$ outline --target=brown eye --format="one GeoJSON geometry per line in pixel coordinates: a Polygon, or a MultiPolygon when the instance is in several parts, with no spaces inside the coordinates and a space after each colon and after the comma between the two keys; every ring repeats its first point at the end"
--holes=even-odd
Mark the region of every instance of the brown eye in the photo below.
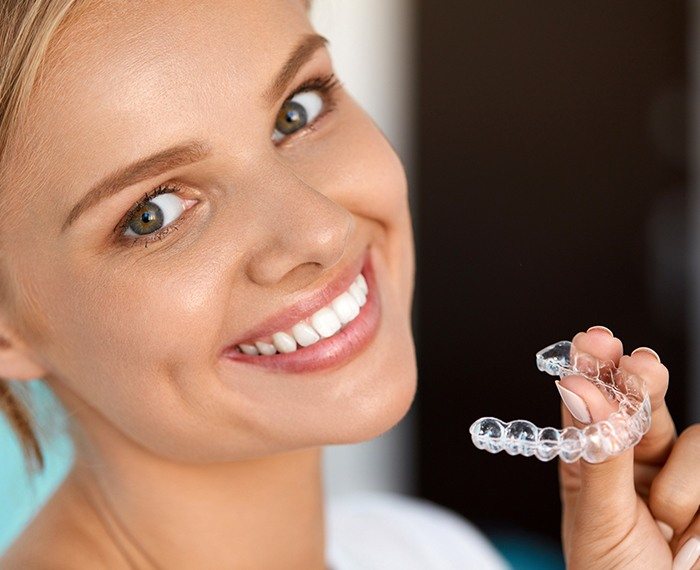
{"type": "Polygon", "coordinates": [[[323,99],[319,94],[314,91],[306,91],[297,94],[283,103],[276,118],[275,129],[272,138],[276,142],[293,133],[303,128],[308,124],[312,123],[320,113],[323,107],[323,99]]]}
{"type": "Polygon", "coordinates": [[[161,229],[165,225],[172,223],[184,210],[183,201],[172,193],[167,193],[156,196],[136,209],[131,216],[124,235],[138,236],[150,234],[161,229]],[[167,224],[163,223],[167,220],[167,224]]]}

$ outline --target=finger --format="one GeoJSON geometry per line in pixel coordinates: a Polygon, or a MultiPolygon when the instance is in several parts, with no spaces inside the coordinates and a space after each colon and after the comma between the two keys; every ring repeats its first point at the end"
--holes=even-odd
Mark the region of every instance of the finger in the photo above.
{"type": "MultiPolygon", "coordinates": [[[[580,375],[569,375],[555,382],[562,400],[561,415],[563,427],[573,426],[580,429],[592,421],[592,414],[598,417],[606,417],[615,409],[594,385],[580,375]]],[[[572,354],[588,354],[602,361],[612,361],[616,366],[623,352],[622,344],[606,327],[591,327],[586,333],[580,332],[572,338],[572,354]]],[[[580,462],[569,463],[559,460],[560,496],[565,510],[572,510],[580,489],[580,462]]]]}
{"type": "MultiPolygon", "coordinates": [[[[621,509],[635,504],[634,473],[633,450],[630,449],[616,457],[610,458],[600,463],[592,463],[586,460],[584,454],[579,462],[579,495],[577,499],[577,509],[586,508],[593,514],[598,509],[616,510],[613,505],[617,504],[621,509]]],[[[615,408],[597,388],[582,376],[573,375],[562,378],[560,385],[578,398],[578,406],[585,405],[589,420],[584,422],[578,420],[573,412],[576,407],[572,404],[570,394],[562,401],[572,414],[572,424],[579,429],[584,429],[586,425],[606,419],[615,408]]]]}
{"type": "Polygon", "coordinates": [[[665,402],[665,395],[668,389],[669,377],[668,369],[661,363],[657,354],[649,349],[642,347],[637,349],[629,356],[621,356],[619,367],[627,372],[643,379],[649,392],[652,412],[650,429],[635,448],[635,460],[641,462],[654,465],[660,465],[666,460],[676,438],[676,429],[672,418],[665,402]]]}
{"type": "MultiPolygon", "coordinates": [[[[559,461],[560,490],[564,511],[564,537],[567,545],[572,531],[581,532],[587,530],[595,534],[601,528],[612,531],[625,528],[624,519],[626,514],[634,511],[637,499],[634,487],[634,473],[633,450],[627,451],[602,463],[592,464],[583,459],[570,464],[559,461]]],[[[556,384],[562,398],[562,425],[583,428],[590,423],[606,419],[617,407],[597,387],[582,376],[575,374],[561,378],[556,384]]],[[[576,367],[588,364],[584,355],[589,355],[595,359],[617,366],[623,352],[622,342],[613,336],[607,328],[593,327],[585,333],[578,333],[572,340],[572,360],[576,360],[576,367]],[[581,354],[585,358],[579,363],[581,354]]]]}
{"type": "Polygon", "coordinates": [[[563,402],[567,407],[573,417],[580,422],[580,428],[595,421],[600,421],[605,419],[618,408],[605,397],[599,389],[585,377],[578,375],[569,375],[555,382],[563,402]]]}
{"type": "Polygon", "coordinates": [[[700,516],[696,516],[693,522],[686,533],[685,533],[678,542],[677,547],[674,553],[673,570],[695,570],[700,568],[700,516]]]}
{"type": "MultiPolygon", "coordinates": [[[[615,408],[597,387],[581,375],[575,374],[563,377],[555,383],[560,393],[562,400],[573,417],[583,424],[591,423],[591,412],[601,419],[605,419],[615,408]]],[[[589,357],[604,363],[611,363],[617,367],[623,351],[622,342],[613,336],[612,332],[605,327],[599,326],[590,327],[587,332],[580,332],[575,335],[572,340],[571,358],[584,368],[591,366],[598,367],[589,357]]],[[[572,425],[570,416],[564,414],[562,418],[564,426],[572,425]]]]}
{"type": "MultiPolygon", "coordinates": [[[[580,490],[580,470],[578,461],[571,463],[564,462],[560,457],[558,464],[560,487],[560,496],[564,509],[573,508],[575,500],[580,490]]],[[[562,400],[561,407],[562,427],[571,426],[575,423],[570,411],[562,400]]]]}
{"type": "MultiPolygon", "coordinates": [[[[563,546],[566,548],[572,544],[572,533],[575,532],[575,522],[576,504],[581,485],[580,468],[580,460],[570,463],[563,461],[560,456],[558,463],[558,470],[560,490],[560,499],[562,506],[562,530],[563,546]]],[[[577,427],[583,425],[574,419],[566,405],[562,401],[560,406],[561,410],[562,426],[573,426],[577,427]]],[[[566,558],[569,558],[568,552],[565,552],[566,558]]]]}
{"type": "MultiPolygon", "coordinates": [[[[636,503],[636,495],[634,485],[634,472],[633,451],[629,450],[620,455],[597,464],[590,463],[582,456],[582,460],[569,464],[560,461],[559,467],[561,500],[564,506],[564,529],[565,535],[572,530],[574,516],[579,522],[590,516],[590,525],[601,524],[601,518],[606,517],[606,526],[614,527],[616,519],[633,510],[636,503]]],[[[564,426],[573,426],[582,430],[588,424],[606,419],[615,408],[595,386],[582,376],[572,375],[563,378],[557,385],[562,395],[562,422],[564,426]]]]}
{"type": "Polygon", "coordinates": [[[700,451],[700,424],[695,424],[681,433],[673,447],[667,460],[652,483],[649,498],[649,507],[655,518],[671,526],[677,536],[684,532],[693,520],[700,506],[700,451]]]}
{"type": "Polygon", "coordinates": [[[572,352],[582,352],[593,356],[601,361],[610,361],[617,367],[623,352],[623,346],[621,340],[615,337],[609,329],[599,326],[590,327],[587,332],[580,332],[573,337],[572,342],[573,347],[572,352]]]}
{"type": "MultiPolygon", "coordinates": [[[[581,375],[574,374],[565,377],[555,382],[563,402],[573,417],[582,424],[578,427],[593,422],[592,415],[599,419],[606,419],[616,408],[595,385],[581,375]]],[[[614,337],[611,331],[605,327],[596,326],[575,335],[572,341],[572,360],[576,360],[576,364],[582,368],[597,367],[588,356],[601,362],[611,363],[617,367],[622,354],[623,348],[620,340],[614,337]]],[[[572,425],[569,418],[562,416],[563,426],[572,425]]]]}

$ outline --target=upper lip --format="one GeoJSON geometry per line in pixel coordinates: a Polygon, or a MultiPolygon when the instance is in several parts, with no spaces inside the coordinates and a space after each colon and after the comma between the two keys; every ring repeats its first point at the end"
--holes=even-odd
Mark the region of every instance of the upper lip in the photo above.
{"type": "Polygon", "coordinates": [[[270,316],[241,336],[241,340],[228,344],[225,351],[229,350],[241,343],[252,342],[257,338],[268,336],[278,331],[285,331],[301,320],[309,317],[320,308],[327,305],[335,298],[348,289],[362,269],[368,254],[368,247],[354,261],[346,266],[333,278],[321,288],[300,295],[296,301],[291,305],[270,316]]]}

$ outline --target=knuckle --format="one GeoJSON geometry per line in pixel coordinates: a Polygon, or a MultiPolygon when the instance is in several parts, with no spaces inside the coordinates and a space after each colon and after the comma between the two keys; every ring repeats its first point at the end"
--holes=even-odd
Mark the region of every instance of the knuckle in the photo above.
{"type": "Polygon", "coordinates": [[[657,374],[658,380],[656,380],[660,383],[664,390],[664,395],[668,387],[670,375],[668,368],[664,364],[660,363],[654,363],[655,371],[656,376],[657,374]]]}
{"type": "Polygon", "coordinates": [[[696,457],[700,458],[700,423],[689,425],[679,436],[677,445],[688,446],[691,453],[696,457]]]}
{"type": "Polygon", "coordinates": [[[695,438],[700,438],[700,423],[690,425],[681,433],[687,437],[697,439],[695,438]]]}
{"type": "Polygon", "coordinates": [[[647,360],[638,364],[643,371],[644,376],[649,379],[653,379],[654,383],[665,388],[668,386],[670,374],[668,368],[663,363],[647,360]]]}
{"type": "Polygon", "coordinates": [[[582,331],[579,331],[572,339],[572,344],[578,345],[581,341],[583,339],[586,337],[586,333],[582,331]]]}
{"type": "Polygon", "coordinates": [[[675,481],[670,481],[668,477],[661,475],[652,482],[649,498],[652,510],[656,513],[664,512],[672,520],[683,516],[684,513],[690,509],[695,510],[697,505],[693,506],[693,495],[685,486],[677,484],[675,481]]]}
{"type": "Polygon", "coordinates": [[[668,390],[670,379],[670,374],[668,368],[663,364],[649,359],[639,360],[630,365],[632,362],[631,356],[629,359],[625,359],[625,366],[631,367],[632,371],[642,378],[655,399],[655,406],[660,405],[665,397],[668,390]]]}
{"type": "Polygon", "coordinates": [[[660,362],[652,362],[651,364],[653,372],[661,379],[668,381],[670,375],[667,366],[660,362]]]}
{"type": "Polygon", "coordinates": [[[611,345],[618,354],[622,354],[623,350],[623,344],[622,342],[619,338],[615,337],[610,341],[611,345]]]}

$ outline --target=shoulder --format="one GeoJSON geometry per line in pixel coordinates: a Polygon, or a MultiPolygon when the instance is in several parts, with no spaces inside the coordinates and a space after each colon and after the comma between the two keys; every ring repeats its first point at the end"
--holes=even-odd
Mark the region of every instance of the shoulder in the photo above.
{"type": "Polygon", "coordinates": [[[81,497],[66,480],[57,490],[31,521],[20,535],[0,557],[0,569],[5,570],[25,570],[29,568],[39,570],[68,570],[83,569],[99,570],[108,568],[107,561],[110,553],[101,545],[94,532],[88,529],[98,528],[89,511],[81,506],[81,497]]]}
{"type": "Polygon", "coordinates": [[[481,570],[502,570],[510,568],[505,560],[478,529],[459,514],[433,502],[420,498],[388,492],[360,492],[329,499],[327,506],[326,523],[329,562],[335,570],[352,570],[356,568],[381,568],[386,570],[399,569],[406,570],[432,568],[448,570],[477,567],[481,570]]]}

